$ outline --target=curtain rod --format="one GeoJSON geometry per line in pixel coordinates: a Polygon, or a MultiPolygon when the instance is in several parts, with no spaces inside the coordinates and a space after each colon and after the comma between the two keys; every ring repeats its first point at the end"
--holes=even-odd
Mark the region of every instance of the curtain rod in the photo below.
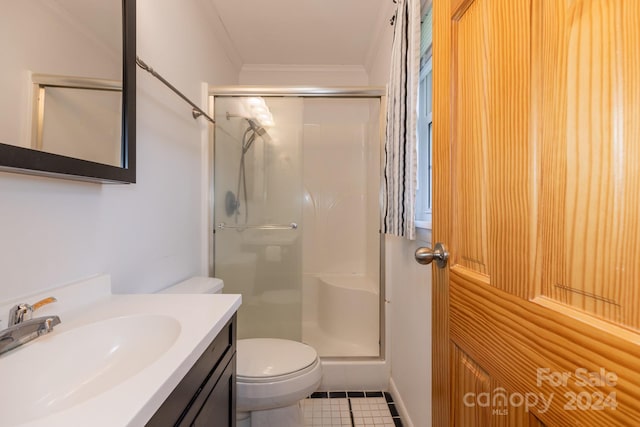
{"type": "Polygon", "coordinates": [[[136,62],[139,67],[148,72],[156,78],[169,88],[186,102],[193,108],[192,113],[194,120],[201,116],[205,118],[214,125],[216,121],[206,113],[193,102],[182,93],[170,83],[160,75],[151,67],[144,62],[140,57],[136,56],[136,62]]]}

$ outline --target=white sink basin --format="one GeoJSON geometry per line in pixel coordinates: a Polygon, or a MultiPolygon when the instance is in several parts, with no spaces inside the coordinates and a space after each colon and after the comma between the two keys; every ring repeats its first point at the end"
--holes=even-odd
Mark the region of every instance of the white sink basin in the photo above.
{"type": "Polygon", "coordinates": [[[64,410],[105,392],[140,372],[159,358],[176,342],[181,330],[180,322],[171,316],[155,314],[145,314],[111,318],[64,331],[64,321],[49,335],[41,337],[0,357],[0,376],[2,383],[0,390],[0,400],[3,408],[1,416],[2,425],[20,424],[64,410]]]}

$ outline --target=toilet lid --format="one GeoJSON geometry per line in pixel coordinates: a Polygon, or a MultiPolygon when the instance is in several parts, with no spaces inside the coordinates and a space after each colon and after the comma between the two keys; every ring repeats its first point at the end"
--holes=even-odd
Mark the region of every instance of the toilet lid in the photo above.
{"type": "Polygon", "coordinates": [[[316,362],[318,353],[311,347],[301,343],[289,340],[268,338],[254,338],[237,340],[237,377],[240,378],[260,380],[287,375],[304,370],[316,362]]]}

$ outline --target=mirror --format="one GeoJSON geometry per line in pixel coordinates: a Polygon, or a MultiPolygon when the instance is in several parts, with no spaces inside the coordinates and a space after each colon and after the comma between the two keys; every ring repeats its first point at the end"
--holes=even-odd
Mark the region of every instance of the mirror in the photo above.
{"type": "Polygon", "coordinates": [[[135,0],[0,0],[2,11],[0,15],[0,48],[4,57],[0,70],[0,170],[101,182],[135,183],[135,56],[135,33],[136,11],[135,0]]]}

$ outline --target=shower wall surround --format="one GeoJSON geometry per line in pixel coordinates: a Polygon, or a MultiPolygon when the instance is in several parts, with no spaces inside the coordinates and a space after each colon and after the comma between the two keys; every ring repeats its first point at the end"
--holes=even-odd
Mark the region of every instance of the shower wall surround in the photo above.
{"type": "Polygon", "coordinates": [[[305,99],[303,175],[304,189],[303,232],[303,340],[313,345],[322,356],[339,357],[374,357],[379,355],[379,300],[380,296],[379,263],[380,259],[379,228],[380,149],[378,128],[379,118],[379,99],[305,99]]]}

